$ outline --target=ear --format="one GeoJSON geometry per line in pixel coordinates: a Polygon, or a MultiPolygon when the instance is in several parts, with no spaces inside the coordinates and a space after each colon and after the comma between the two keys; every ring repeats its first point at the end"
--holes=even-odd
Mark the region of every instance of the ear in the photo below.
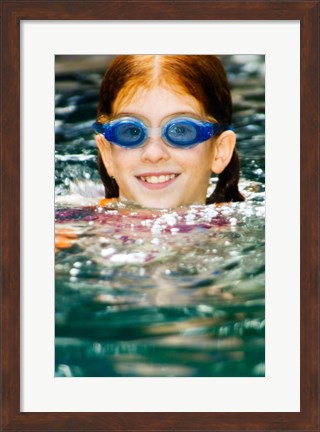
{"type": "Polygon", "coordinates": [[[236,134],[232,131],[225,131],[218,137],[215,143],[215,148],[214,159],[212,163],[212,167],[211,168],[214,173],[219,174],[224,170],[229,163],[231,159],[235,147],[236,141],[236,134]]]}
{"type": "Polygon", "coordinates": [[[96,144],[98,148],[103,161],[103,163],[106,169],[109,176],[113,178],[113,168],[112,159],[111,144],[106,140],[102,134],[98,134],[95,138],[96,144]]]}

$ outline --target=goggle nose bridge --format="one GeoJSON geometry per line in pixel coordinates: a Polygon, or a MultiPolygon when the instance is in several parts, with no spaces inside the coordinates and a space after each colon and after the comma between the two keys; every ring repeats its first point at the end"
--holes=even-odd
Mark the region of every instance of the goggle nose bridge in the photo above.
{"type": "Polygon", "coordinates": [[[153,127],[146,127],[147,133],[148,138],[153,138],[162,137],[163,133],[163,128],[161,127],[151,128],[153,127]]]}

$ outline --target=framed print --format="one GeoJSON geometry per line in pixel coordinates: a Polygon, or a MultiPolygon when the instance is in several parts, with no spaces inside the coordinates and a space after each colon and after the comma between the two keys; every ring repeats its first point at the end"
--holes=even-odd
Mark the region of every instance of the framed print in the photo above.
{"type": "MultiPolygon", "coordinates": [[[[317,430],[319,426],[319,382],[318,237],[319,233],[318,148],[319,78],[318,1],[273,2],[263,1],[245,3],[237,1],[208,2],[160,1],[16,2],[3,0],[2,7],[1,223],[2,253],[1,346],[3,430],[246,430],[317,430]],[[242,77],[255,76],[255,87],[247,98],[236,99],[236,109],[250,111],[265,98],[259,84],[259,71],[265,71],[266,167],[266,321],[261,314],[264,309],[264,295],[247,296],[249,283],[257,287],[263,262],[259,260],[258,238],[255,250],[246,239],[247,255],[243,269],[249,278],[244,285],[238,280],[239,302],[222,309],[234,294],[227,284],[235,285],[228,272],[224,286],[216,273],[210,280],[200,280],[197,289],[188,285],[192,269],[205,265],[206,256],[197,264],[197,255],[190,249],[194,267],[187,265],[187,252],[178,270],[172,264],[151,277],[164,281],[166,289],[152,290],[141,272],[135,275],[138,285],[134,296],[119,283],[120,276],[131,288],[133,276],[109,266],[105,258],[119,267],[123,264],[122,244],[141,244],[130,255],[130,265],[144,258],[143,235],[134,238],[136,214],[129,213],[128,236],[120,230],[116,245],[107,243],[104,233],[93,233],[89,209],[84,217],[89,235],[101,239],[101,260],[93,263],[83,251],[83,244],[96,254],[95,243],[81,236],[81,248],[74,240],[73,233],[62,240],[56,266],[58,285],[55,293],[54,212],[55,201],[62,201],[75,173],[87,180],[95,179],[89,166],[95,154],[91,130],[85,135],[94,120],[91,105],[96,103],[98,82],[102,77],[96,68],[91,74],[81,73],[81,65],[77,62],[78,97],[87,102],[80,111],[75,111],[74,78],[70,63],[85,56],[90,63],[118,54],[137,55],[217,55],[223,59],[238,96],[242,77]],[[175,291],[170,284],[170,275],[183,268],[182,294],[189,300],[179,308],[170,308],[175,291]],[[88,141],[84,152],[75,160],[65,148],[88,141]],[[103,357],[113,358],[107,371],[100,366],[103,357]],[[79,280],[91,280],[91,288],[80,289],[79,280]],[[89,339],[93,326],[100,336],[96,341],[89,339]],[[265,369],[263,351],[264,322],[266,322],[265,369]],[[244,62],[243,68],[227,62],[235,59],[244,62]],[[72,258],[65,246],[68,241],[74,249],[72,258]],[[148,345],[150,331],[158,345],[148,345]],[[54,158],[56,162],[56,198],[54,183],[54,158]],[[119,311],[127,326],[119,325],[119,311]],[[247,316],[242,307],[244,302],[251,312],[247,316]],[[203,292],[211,301],[209,306],[201,296],[203,292]],[[201,300],[190,304],[190,294],[201,300]],[[249,339],[244,343],[241,337],[244,331],[249,339]],[[244,344],[245,349],[235,349],[235,344],[244,344]],[[127,308],[135,301],[138,309],[127,308]],[[140,297],[148,307],[141,308],[140,297]],[[139,346],[132,343],[138,338],[141,342],[139,346]],[[213,340],[218,345],[208,349],[213,340]]],[[[55,219],[61,224],[72,217],[75,229],[82,229],[73,207],[60,207],[55,219]]],[[[265,117],[261,110],[256,121],[250,120],[249,128],[256,131],[252,146],[264,137],[259,128],[265,117]]],[[[265,170],[258,162],[261,153],[247,157],[257,177],[265,170]]],[[[213,238],[228,245],[239,231],[232,229],[213,238]]],[[[146,114],[133,123],[139,130],[154,133],[155,125],[140,126],[146,114]]],[[[254,222],[260,221],[259,192],[255,189],[254,222]]],[[[229,250],[223,261],[231,269],[237,257],[234,250],[229,250]]],[[[245,160],[246,148],[241,139],[241,120],[239,116],[239,148],[245,160]]],[[[153,236],[152,262],[162,237],[153,236]]],[[[170,213],[165,215],[172,237],[176,234],[170,213]]],[[[118,208],[107,207],[102,212],[111,220],[118,208]]],[[[187,126],[196,128],[193,117],[180,116],[187,126]]],[[[197,230],[198,247],[209,248],[197,230]]],[[[165,175],[156,181],[149,174],[144,181],[154,184],[165,175]]],[[[188,214],[188,230],[195,214],[188,214]]],[[[208,214],[201,229],[208,229],[208,214]]],[[[187,243],[193,234],[189,229],[187,243]]]]}
{"type": "MultiPolygon", "coordinates": [[[[206,56],[202,55],[140,55],[115,56],[67,55],[55,56],[56,139],[55,144],[56,213],[55,220],[57,237],[55,259],[55,377],[173,378],[236,377],[260,377],[265,375],[265,277],[264,270],[265,220],[264,183],[265,55],[206,56]],[[171,142],[172,132],[162,138],[166,143],[162,153],[145,153],[150,147],[144,139],[135,149],[122,147],[129,144],[126,131],[120,150],[121,159],[127,156],[125,177],[131,164],[135,172],[148,173],[147,183],[136,189],[132,179],[121,186],[119,197],[113,196],[114,179],[111,184],[101,164],[96,167],[97,152],[92,131],[91,126],[95,118],[99,84],[108,66],[108,77],[114,66],[121,72],[121,62],[134,68],[139,65],[140,74],[150,74],[156,61],[168,68],[183,67],[178,75],[187,78],[186,69],[192,69],[192,83],[196,81],[196,70],[227,70],[234,99],[233,131],[228,128],[219,139],[234,139],[237,130],[237,145],[242,171],[241,187],[246,200],[236,187],[232,194],[233,204],[223,204],[224,196],[213,203],[222,181],[212,174],[209,187],[200,196],[201,184],[204,174],[199,167],[207,165],[198,150],[201,143],[175,148],[176,142],[171,142]],[[190,175],[192,187],[177,188],[175,194],[166,190],[172,184],[150,183],[168,178],[168,169],[190,175]],[[154,179],[149,172],[151,168],[163,173],[154,179]],[[141,207],[128,202],[127,196],[137,199],[141,207]],[[81,95],[80,103],[74,105],[75,95],[81,95]],[[78,340],[77,347],[70,343],[70,337],[78,340]],[[75,229],[78,238],[69,236],[75,229]],[[98,172],[104,180],[105,192],[98,172]],[[79,312],[84,307],[85,316],[79,312]],[[198,206],[191,206],[195,199],[198,206]],[[191,164],[188,155],[193,155],[191,164]],[[235,307],[239,318],[234,313],[235,307]]],[[[189,97],[167,98],[161,111],[156,91],[150,90],[150,102],[156,106],[154,124],[162,124],[163,131],[175,130],[176,122],[191,133],[202,133],[211,123],[198,123],[196,106],[189,107],[189,115],[174,114],[182,111],[189,97]]],[[[112,114],[115,131],[130,128],[153,133],[159,129],[146,129],[145,124],[151,117],[150,108],[131,117],[112,114]]],[[[221,115],[226,115],[229,104],[225,102],[221,115]]],[[[129,112],[128,107],[122,107],[120,112],[129,112]]],[[[218,79],[221,90],[225,80],[218,79]]],[[[102,146],[101,155],[108,158],[102,146]]],[[[230,172],[234,176],[236,165],[230,172]]],[[[115,153],[115,165],[119,162],[115,153]]]]}

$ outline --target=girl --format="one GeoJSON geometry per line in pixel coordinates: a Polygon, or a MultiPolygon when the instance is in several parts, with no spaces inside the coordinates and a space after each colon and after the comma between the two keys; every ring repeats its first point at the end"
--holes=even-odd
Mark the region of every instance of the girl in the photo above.
{"type": "Polygon", "coordinates": [[[106,198],[119,198],[130,201],[144,207],[162,208],[245,200],[238,190],[239,172],[239,158],[235,147],[236,137],[231,128],[232,104],[229,86],[225,71],[221,62],[216,56],[204,55],[122,55],[115,59],[106,72],[101,85],[98,107],[97,121],[94,126],[97,132],[96,141],[99,150],[98,161],[98,169],[104,185],[106,198]],[[207,198],[208,185],[212,173],[218,174],[218,181],[214,192],[207,198]]]}

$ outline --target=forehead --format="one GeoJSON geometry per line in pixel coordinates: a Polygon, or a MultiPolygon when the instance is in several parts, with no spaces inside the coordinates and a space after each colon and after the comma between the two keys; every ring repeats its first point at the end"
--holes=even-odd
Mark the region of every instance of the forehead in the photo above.
{"type": "Polygon", "coordinates": [[[113,105],[113,114],[116,115],[119,113],[132,113],[144,115],[147,114],[162,113],[166,115],[177,112],[187,112],[194,113],[199,115],[203,115],[203,108],[200,102],[196,98],[185,92],[182,88],[177,86],[171,87],[159,85],[148,88],[144,88],[140,87],[133,92],[120,91],[113,105]]]}

